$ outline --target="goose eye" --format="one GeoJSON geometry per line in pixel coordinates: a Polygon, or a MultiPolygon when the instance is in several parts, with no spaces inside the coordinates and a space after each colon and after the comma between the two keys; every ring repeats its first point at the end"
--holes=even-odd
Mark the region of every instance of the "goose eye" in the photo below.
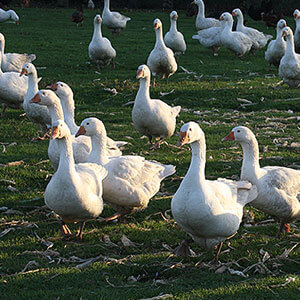
{"type": "Polygon", "coordinates": [[[45,92],[43,92],[42,95],[45,96],[45,92]]]}
{"type": "Polygon", "coordinates": [[[63,84],[59,85],[62,87],[63,87],[63,84]]]}
{"type": "Polygon", "coordinates": [[[240,130],[237,130],[238,133],[240,133],[240,130]]]}
{"type": "Polygon", "coordinates": [[[192,131],[192,128],[190,128],[189,131],[192,131]]]}
{"type": "Polygon", "coordinates": [[[89,122],[86,124],[89,125],[89,122]]]}

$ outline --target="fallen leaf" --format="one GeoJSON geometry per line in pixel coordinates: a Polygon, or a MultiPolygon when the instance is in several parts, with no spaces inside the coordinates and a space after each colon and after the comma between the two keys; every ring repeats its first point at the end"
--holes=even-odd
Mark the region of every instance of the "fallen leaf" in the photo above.
{"type": "Polygon", "coordinates": [[[121,238],[121,240],[122,244],[126,247],[135,246],[135,243],[134,243],[127,238],[126,235],[123,234],[121,238]]]}
{"type": "Polygon", "coordinates": [[[7,234],[12,231],[16,231],[15,230],[14,228],[8,228],[4,230],[5,231],[0,232],[0,238],[1,238],[7,234]]]}
{"type": "Polygon", "coordinates": [[[140,300],[162,300],[166,299],[173,298],[173,295],[171,294],[165,294],[161,295],[161,294],[159,295],[151,298],[147,298],[139,299],[140,300]]]}
{"type": "Polygon", "coordinates": [[[24,164],[24,161],[22,160],[18,161],[9,162],[7,165],[8,166],[16,166],[24,164]]]}

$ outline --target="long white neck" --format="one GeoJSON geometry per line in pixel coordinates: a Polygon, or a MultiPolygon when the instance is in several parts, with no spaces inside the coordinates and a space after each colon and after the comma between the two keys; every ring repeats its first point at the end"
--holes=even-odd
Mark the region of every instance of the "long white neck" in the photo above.
{"type": "Polygon", "coordinates": [[[61,105],[58,101],[54,101],[56,102],[52,102],[51,105],[47,106],[48,107],[51,118],[51,122],[54,123],[56,121],[60,120],[64,120],[64,116],[63,111],[61,105]]]}
{"type": "Polygon", "coordinates": [[[139,101],[143,100],[146,101],[150,100],[150,75],[149,77],[141,78],[140,77],[140,82],[139,89],[137,93],[136,98],[139,101]]]}
{"type": "Polygon", "coordinates": [[[28,86],[27,91],[25,96],[24,101],[28,103],[34,96],[38,91],[38,83],[37,72],[34,68],[34,70],[26,76],[28,76],[28,86]]]}
{"type": "Polygon", "coordinates": [[[231,33],[232,31],[233,21],[234,20],[230,19],[226,21],[224,26],[224,30],[223,32],[231,33]]]}
{"type": "Polygon", "coordinates": [[[4,39],[2,40],[1,41],[1,50],[3,56],[5,52],[5,39],[4,39]]]}
{"type": "Polygon", "coordinates": [[[170,32],[177,32],[177,21],[173,19],[171,19],[170,32]]]}
{"type": "Polygon", "coordinates": [[[104,9],[105,11],[109,11],[110,9],[110,4],[109,0],[104,0],[104,9]]]}
{"type": "Polygon", "coordinates": [[[61,104],[64,116],[64,120],[70,130],[72,135],[73,135],[77,132],[79,128],[76,124],[74,118],[74,112],[75,108],[73,96],[73,93],[71,93],[71,94],[67,96],[61,97],[61,104]]]}
{"type": "Polygon", "coordinates": [[[283,39],[282,36],[282,28],[281,28],[278,26],[277,25],[276,32],[276,40],[279,41],[283,39]]]}
{"type": "Polygon", "coordinates": [[[300,18],[298,18],[295,20],[296,24],[296,30],[300,30],[300,18]]]}
{"type": "Polygon", "coordinates": [[[201,18],[205,18],[205,10],[204,3],[202,2],[200,2],[196,5],[198,5],[198,10],[197,19],[198,17],[201,18]]]}
{"type": "Polygon", "coordinates": [[[107,137],[105,132],[105,134],[96,134],[92,136],[91,137],[92,146],[92,150],[90,153],[88,160],[89,162],[104,165],[109,161],[108,156],[107,158],[106,141],[107,137]]]}
{"type": "Polygon", "coordinates": [[[165,47],[164,41],[163,40],[162,27],[159,27],[155,32],[156,36],[156,40],[155,47],[159,47],[161,46],[165,47]]]}
{"type": "Polygon", "coordinates": [[[3,72],[1,68],[2,62],[2,58],[4,54],[4,50],[3,43],[4,42],[0,43],[1,44],[0,53],[0,74],[3,74],[3,72]],[[3,47],[3,51],[2,49],[3,47]]]}
{"type": "Polygon", "coordinates": [[[92,39],[95,40],[93,39],[98,39],[100,38],[101,40],[102,36],[101,25],[100,23],[94,23],[94,30],[92,39]]]}
{"type": "Polygon", "coordinates": [[[294,39],[293,35],[291,35],[287,37],[286,44],[286,50],[285,55],[291,56],[295,57],[296,55],[294,45],[294,39]]]}
{"type": "Polygon", "coordinates": [[[237,17],[237,30],[241,31],[240,30],[244,27],[244,19],[243,14],[238,14],[237,17]]]}

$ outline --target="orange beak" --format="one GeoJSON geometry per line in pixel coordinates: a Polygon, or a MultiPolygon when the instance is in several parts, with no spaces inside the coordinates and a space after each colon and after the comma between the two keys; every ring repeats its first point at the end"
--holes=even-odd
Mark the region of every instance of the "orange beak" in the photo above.
{"type": "Polygon", "coordinates": [[[40,103],[41,100],[40,95],[38,92],[30,101],[30,103],[40,103]]]}
{"type": "Polygon", "coordinates": [[[158,23],[155,23],[154,26],[154,30],[158,29],[158,23]]]}
{"type": "Polygon", "coordinates": [[[58,127],[57,126],[53,126],[55,127],[52,127],[52,131],[50,139],[51,137],[51,141],[52,140],[56,138],[57,138],[57,137],[59,133],[58,127]]]}
{"type": "Polygon", "coordinates": [[[23,75],[27,74],[27,70],[24,68],[23,68],[20,74],[20,77],[23,75]]]}
{"type": "Polygon", "coordinates": [[[56,91],[58,86],[58,85],[56,82],[55,84],[49,85],[45,88],[47,88],[52,89],[50,90],[56,91]]]}
{"type": "Polygon", "coordinates": [[[225,18],[221,16],[219,19],[221,21],[225,20],[223,19],[225,18]]]}
{"type": "Polygon", "coordinates": [[[177,144],[177,146],[180,146],[178,147],[185,145],[183,144],[187,144],[190,140],[187,134],[187,132],[181,132],[179,133],[180,137],[179,140],[177,144]]]}
{"type": "Polygon", "coordinates": [[[235,16],[235,14],[236,13],[232,12],[232,16],[235,16]]]}
{"type": "Polygon", "coordinates": [[[15,24],[18,25],[19,25],[19,21],[16,21],[15,24]]]}
{"type": "Polygon", "coordinates": [[[144,70],[138,70],[136,78],[138,79],[142,77],[144,72],[142,71],[144,70]]]}
{"type": "Polygon", "coordinates": [[[87,132],[86,131],[84,126],[80,126],[79,130],[78,131],[75,135],[75,137],[77,137],[81,135],[83,135],[87,132]]]}
{"type": "Polygon", "coordinates": [[[294,14],[294,19],[297,19],[298,18],[298,14],[294,14]]]}
{"type": "Polygon", "coordinates": [[[227,136],[222,139],[222,141],[230,141],[228,140],[233,141],[235,140],[234,133],[232,130],[227,136]]]}

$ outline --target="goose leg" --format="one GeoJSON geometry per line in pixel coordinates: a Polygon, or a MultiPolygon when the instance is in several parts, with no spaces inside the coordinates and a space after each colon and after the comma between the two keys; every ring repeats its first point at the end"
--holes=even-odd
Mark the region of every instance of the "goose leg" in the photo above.
{"type": "Polygon", "coordinates": [[[113,58],[112,61],[112,69],[115,69],[115,62],[113,58]]]}
{"type": "Polygon", "coordinates": [[[7,107],[5,103],[3,103],[2,106],[2,111],[1,116],[2,118],[6,117],[6,112],[5,112],[7,107]]]}
{"type": "Polygon", "coordinates": [[[135,209],[136,208],[118,208],[121,209],[121,212],[118,212],[109,217],[104,219],[103,221],[102,219],[102,223],[106,223],[110,221],[112,221],[116,219],[119,219],[121,223],[124,223],[125,221],[124,215],[125,216],[132,213],[135,209]]]}
{"type": "Polygon", "coordinates": [[[153,147],[154,151],[155,150],[159,149],[161,144],[164,142],[164,138],[161,138],[153,147]]]}
{"type": "Polygon", "coordinates": [[[183,240],[178,247],[175,248],[173,252],[175,256],[177,256],[186,257],[191,256],[191,249],[190,249],[188,240],[183,240]]]}
{"type": "Polygon", "coordinates": [[[290,225],[288,223],[284,223],[283,220],[280,225],[279,231],[277,235],[278,238],[280,238],[283,231],[287,232],[288,234],[290,231],[290,225]]]}
{"type": "Polygon", "coordinates": [[[66,225],[64,221],[60,221],[60,229],[63,236],[63,238],[68,238],[72,235],[70,230],[67,225],[66,225]]]}
{"type": "Polygon", "coordinates": [[[221,251],[222,245],[223,247],[223,242],[220,242],[217,248],[217,252],[215,257],[211,262],[211,264],[216,265],[220,264],[219,263],[219,256],[221,251]]]}
{"type": "Polygon", "coordinates": [[[153,77],[152,86],[155,87],[156,83],[156,77],[153,77]]]}
{"type": "Polygon", "coordinates": [[[78,240],[81,241],[82,241],[83,230],[85,226],[85,222],[83,222],[85,221],[81,222],[80,228],[78,233],[77,236],[78,240]]]}

